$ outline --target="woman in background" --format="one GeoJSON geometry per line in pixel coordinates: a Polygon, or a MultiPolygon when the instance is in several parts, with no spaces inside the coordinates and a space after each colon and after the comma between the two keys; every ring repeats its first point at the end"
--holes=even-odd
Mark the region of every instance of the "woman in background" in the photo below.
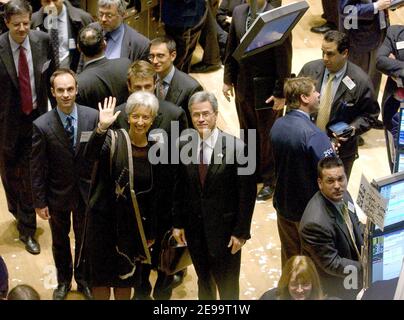
{"type": "Polygon", "coordinates": [[[286,263],[282,271],[282,274],[277,287],[264,293],[260,300],[323,300],[324,296],[316,268],[311,258],[304,256],[292,256],[286,263]]]}

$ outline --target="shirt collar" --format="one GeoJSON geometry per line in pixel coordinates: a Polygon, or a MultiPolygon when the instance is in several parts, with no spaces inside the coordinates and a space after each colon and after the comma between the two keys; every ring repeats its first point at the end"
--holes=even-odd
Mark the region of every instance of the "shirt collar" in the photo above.
{"type": "MultiPolygon", "coordinates": [[[[16,43],[11,37],[10,33],[8,34],[11,48],[13,52],[17,51],[19,49],[20,45],[21,44],[16,43]]],[[[29,50],[30,48],[29,38],[29,34],[28,34],[24,41],[21,45],[24,49],[29,50]]]]}
{"type": "Polygon", "coordinates": [[[304,111],[299,109],[295,109],[295,111],[296,111],[303,114],[310,120],[310,114],[308,114],[308,113],[304,111]]]}
{"type": "MultiPolygon", "coordinates": [[[[346,73],[347,67],[347,62],[345,62],[344,66],[337,72],[335,74],[335,78],[333,79],[338,80],[346,73]]],[[[330,73],[326,67],[325,72],[326,79],[328,79],[328,76],[330,73]]]]}
{"type": "Polygon", "coordinates": [[[162,79],[164,83],[170,84],[174,75],[175,71],[175,68],[173,64],[171,67],[171,69],[164,79],[162,79]]]}
{"type": "MultiPolygon", "coordinates": [[[[209,137],[204,140],[203,141],[205,145],[212,149],[214,149],[214,147],[216,143],[218,137],[219,131],[217,128],[214,128],[212,131],[211,135],[209,135],[209,137]]],[[[199,145],[201,144],[202,140],[198,134],[199,144],[199,145]]]]}
{"type": "Polygon", "coordinates": [[[121,25],[117,28],[109,33],[110,38],[115,42],[117,42],[121,35],[123,34],[124,30],[124,25],[122,22],[121,25]]]}
{"type": "Polygon", "coordinates": [[[65,4],[63,4],[62,10],[60,14],[58,16],[58,20],[62,22],[65,22],[67,17],[67,12],[65,4]]]}
{"type": "Polygon", "coordinates": [[[104,57],[105,59],[105,55],[102,55],[102,56],[91,60],[86,62],[85,64],[84,62],[83,68],[84,68],[90,64],[98,61],[103,59],[104,57]]]}
{"type": "Polygon", "coordinates": [[[77,121],[78,117],[77,112],[77,106],[75,103],[72,112],[68,115],[61,111],[57,105],[56,109],[59,116],[62,121],[63,124],[66,123],[66,120],[68,116],[70,116],[75,120],[77,121]]]}

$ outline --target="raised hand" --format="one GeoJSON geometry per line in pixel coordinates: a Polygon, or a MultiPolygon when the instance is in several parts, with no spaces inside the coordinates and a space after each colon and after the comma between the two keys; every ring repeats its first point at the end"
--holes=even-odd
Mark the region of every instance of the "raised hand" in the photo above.
{"type": "Polygon", "coordinates": [[[99,113],[99,127],[100,129],[105,131],[112,125],[119,115],[121,111],[119,111],[114,114],[114,112],[116,104],[116,98],[114,97],[109,97],[104,99],[104,103],[102,107],[101,102],[98,103],[99,113]]]}

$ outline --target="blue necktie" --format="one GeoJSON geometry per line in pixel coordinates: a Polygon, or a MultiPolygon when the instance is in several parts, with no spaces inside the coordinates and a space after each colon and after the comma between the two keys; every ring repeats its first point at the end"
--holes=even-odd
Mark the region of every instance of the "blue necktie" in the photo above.
{"type": "Polygon", "coordinates": [[[66,124],[65,128],[64,128],[70,143],[73,148],[74,146],[74,130],[73,121],[73,117],[69,115],[66,119],[66,124]]]}

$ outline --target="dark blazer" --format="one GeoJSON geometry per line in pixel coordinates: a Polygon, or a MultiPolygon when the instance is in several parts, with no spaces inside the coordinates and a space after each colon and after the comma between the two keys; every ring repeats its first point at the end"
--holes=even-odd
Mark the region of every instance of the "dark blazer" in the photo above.
{"type": "Polygon", "coordinates": [[[296,110],[292,110],[283,117],[276,120],[270,132],[275,162],[276,185],[273,202],[278,214],[287,219],[293,221],[300,221],[302,215],[307,204],[314,194],[318,191],[317,176],[317,164],[320,159],[334,154],[333,148],[327,135],[314,124],[311,121],[307,116],[296,110]]]}
{"type": "Polygon", "coordinates": [[[74,210],[78,205],[80,196],[86,204],[91,178],[92,162],[83,158],[83,153],[86,141],[81,142],[80,138],[83,132],[92,132],[98,123],[98,111],[77,104],[78,120],[77,137],[75,149],[71,147],[59,116],[56,109],[51,110],[34,121],[33,126],[33,135],[31,159],[30,163],[32,184],[33,200],[35,208],[42,208],[49,205],[50,210],[66,211],[67,210],[74,210]]]}
{"type": "Polygon", "coordinates": [[[102,102],[105,97],[111,96],[116,97],[118,105],[126,101],[129,95],[127,87],[127,80],[126,75],[131,62],[128,58],[109,59],[105,58],[92,62],[84,67],[81,73],[77,75],[78,89],[77,103],[89,106],[98,110],[98,102],[102,102]]]}
{"type": "Polygon", "coordinates": [[[187,29],[191,28],[197,25],[201,20],[204,15],[206,6],[205,0],[166,0],[162,2],[162,7],[161,11],[164,24],[171,27],[175,27],[187,29]]]}
{"type": "MultiPolygon", "coordinates": [[[[254,93],[257,89],[262,90],[266,90],[269,94],[273,93],[276,96],[282,96],[284,79],[290,76],[291,69],[292,51],[291,37],[288,37],[281,45],[262,52],[253,56],[242,60],[240,63],[235,60],[232,55],[239,44],[246,31],[246,22],[249,8],[249,4],[243,4],[236,7],[233,12],[233,16],[228,37],[224,65],[224,83],[234,85],[236,90],[237,99],[241,102],[246,101],[250,103],[254,103],[254,93]],[[266,78],[265,81],[261,81],[259,86],[254,84],[254,78],[266,78]],[[267,88],[262,87],[267,86],[267,88]]],[[[269,3],[265,7],[264,11],[274,9],[269,3]]]]}
{"type": "MultiPolygon", "coordinates": [[[[339,156],[342,158],[347,158],[356,154],[358,150],[357,136],[367,131],[372,128],[372,124],[376,121],[380,112],[380,108],[378,103],[374,96],[374,91],[368,76],[361,68],[348,61],[346,73],[342,77],[343,80],[347,75],[355,83],[355,87],[351,90],[341,81],[334,98],[331,108],[330,119],[327,128],[333,124],[342,121],[347,123],[355,128],[355,136],[343,143],[339,149],[339,156]]],[[[325,69],[324,62],[320,59],[306,63],[300,71],[299,76],[307,76],[317,81],[316,90],[320,92],[325,69]]],[[[327,130],[330,137],[332,136],[331,132],[327,130]]]]}
{"type": "MultiPolygon", "coordinates": [[[[155,167],[159,172],[160,181],[159,188],[160,192],[156,193],[158,198],[154,200],[159,204],[156,209],[157,225],[157,235],[166,232],[172,225],[172,221],[171,212],[174,188],[177,166],[176,164],[170,165],[163,164],[155,167]]],[[[183,109],[167,101],[159,100],[159,111],[150,129],[150,132],[157,133],[161,130],[163,130],[164,142],[164,151],[168,152],[168,159],[172,159],[171,156],[172,144],[172,140],[176,141],[179,137],[175,131],[171,130],[171,122],[178,122],[179,134],[188,127],[187,117],[183,109]]],[[[129,130],[128,118],[125,111],[126,103],[116,107],[116,111],[121,111],[121,112],[114,124],[115,129],[121,128],[129,130]]],[[[176,148],[173,152],[177,152],[176,148]]]]}
{"type": "Polygon", "coordinates": [[[235,7],[241,4],[245,3],[245,0],[222,0],[220,4],[216,15],[216,19],[221,28],[227,32],[229,32],[230,25],[226,20],[227,16],[233,17],[232,16],[232,14],[235,7]]]}
{"type": "Polygon", "coordinates": [[[165,98],[165,100],[170,102],[177,106],[179,106],[184,109],[188,118],[188,122],[191,126],[192,123],[188,108],[188,103],[190,98],[195,92],[202,91],[203,89],[199,82],[189,75],[181,71],[174,67],[175,71],[165,98]]]}
{"type": "Polygon", "coordinates": [[[382,101],[383,119],[387,129],[391,129],[391,121],[386,122],[385,119],[391,119],[396,112],[399,106],[399,102],[395,100],[391,100],[397,88],[397,83],[392,78],[392,76],[400,78],[404,83],[404,50],[397,50],[397,43],[403,41],[404,41],[404,26],[400,25],[395,25],[388,28],[385,40],[378,50],[376,64],[377,69],[388,76],[384,92],[382,101]],[[389,58],[390,53],[394,55],[396,59],[389,58]]]}
{"type": "MultiPolygon", "coordinates": [[[[174,198],[173,219],[175,228],[184,228],[191,255],[196,255],[200,250],[201,246],[206,247],[209,254],[217,259],[228,256],[229,249],[227,245],[232,235],[245,239],[250,239],[250,226],[255,203],[256,188],[254,175],[244,175],[238,174],[238,168],[243,167],[240,160],[240,156],[244,151],[245,146],[243,142],[235,137],[219,131],[218,139],[213,152],[203,189],[200,182],[198,164],[180,164],[174,198]],[[207,243],[204,245],[200,242],[207,243]]],[[[189,143],[185,142],[181,143],[182,148],[187,148],[190,144],[197,143],[196,130],[195,135],[191,135],[192,139],[189,143]]],[[[191,158],[192,149],[187,153],[191,158]]]]}
{"type": "MultiPolygon", "coordinates": [[[[7,32],[0,36],[0,79],[2,96],[0,100],[0,155],[6,154],[11,158],[16,156],[18,137],[18,131],[21,125],[23,112],[21,111],[20,102],[19,83],[9,40],[9,33],[7,32]]],[[[49,41],[49,36],[41,31],[31,30],[28,35],[29,37],[32,54],[37,101],[39,114],[45,113],[48,107],[47,102],[47,89],[46,80],[51,67],[49,63],[51,53],[49,41]]]]}
{"type": "MultiPolygon", "coordinates": [[[[143,60],[148,61],[149,47],[150,40],[125,23],[124,24],[124,34],[122,42],[121,51],[121,58],[127,58],[133,62],[137,60],[143,60]]],[[[102,29],[98,22],[93,22],[92,26],[102,29]]]]}
{"type": "MultiPolygon", "coordinates": [[[[348,229],[341,215],[334,205],[318,191],[309,202],[300,221],[299,232],[302,243],[302,254],[310,256],[313,260],[319,273],[322,286],[328,296],[333,296],[345,299],[354,299],[356,295],[362,286],[362,267],[350,237],[348,229]],[[358,272],[358,290],[345,290],[343,284],[344,279],[348,274],[344,274],[344,269],[348,266],[353,266],[357,268],[358,272]]],[[[360,252],[363,241],[361,227],[356,212],[348,211],[353,225],[353,231],[357,248],[360,252]]],[[[354,203],[348,192],[344,196],[344,200],[354,203]]]]}
{"type": "MultiPolygon", "coordinates": [[[[380,13],[374,14],[374,4],[372,4],[378,0],[341,0],[339,4],[340,18],[340,28],[347,33],[350,39],[351,46],[353,46],[364,52],[369,52],[379,47],[383,40],[385,33],[385,29],[382,31],[379,18],[380,13]],[[353,6],[357,9],[358,28],[344,29],[344,20],[348,15],[344,13],[344,9],[348,6],[353,6]]],[[[387,13],[385,9],[387,26],[389,25],[387,13]]]]}
{"type": "MultiPolygon", "coordinates": [[[[77,38],[80,30],[85,26],[92,22],[93,20],[90,14],[83,10],[79,8],[74,7],[68,0],[64,0],[64,4],[66,5],[67,15],[69,19],[70,26],[68,26],[68,35],[69,39],[73,39],[77,44],[77,38]]],[[[43,6],[39,11],[33,13],[31,23],[31,28],[43,31],[48,32],[44,25],[44,20],[47,16],[44,12],[43,6]]],[[[76,71],[79,63],[80,57],[80,53],[76,46],[74,49],[70,49],[70,54],[71,58],[70,69],[76,71]]]]}

